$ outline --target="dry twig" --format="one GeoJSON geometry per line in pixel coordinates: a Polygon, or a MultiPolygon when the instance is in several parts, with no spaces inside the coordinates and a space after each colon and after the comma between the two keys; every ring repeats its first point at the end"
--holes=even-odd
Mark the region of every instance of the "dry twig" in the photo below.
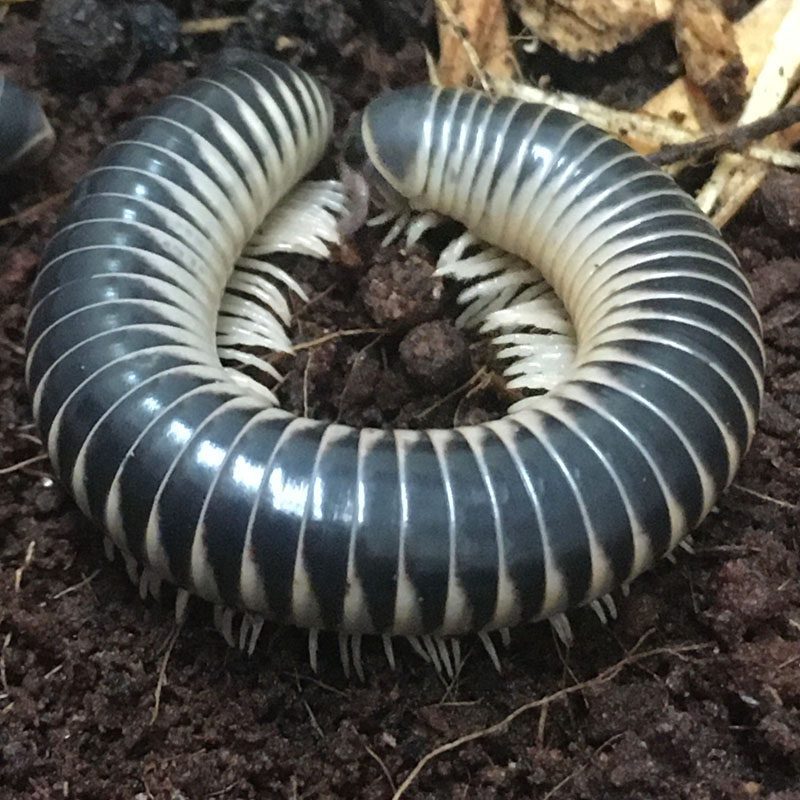
{"type": "Polygon", "coordinates": [[[181,632],[181,624],[179,623],[175,627],[168,640],[166,649],[160,666],[158,679],[154,697],[154,705],[150,722],[151,725],[155,723],[159,715],[161,695],[163,687],[166,683],[166,670],[171,654],[181,632]]]}
{"type": "Polygon", "coordinates": [[[66,588],[53,595],[52,599],[57,600],[80,589],[84,586],[89,584],[100,573],[100,569],[98,568],[88,575],[84,577],[81,581],[66,588]]]}
{"type": "Polygon", "coordinates": [[[407,791],[424,768],[434,759],[446,753],[459,748],[470,742],[501,733],[520,716],[528,712],[587,689],[602,685],[612,680],[627,666],[661,655],[674,655],[706,649],[712,645],[704,644],[657,648],[642,652],[636,652],[640,643],[637,643],[629,654],[617,663],[590,679],[561,689],[545,697],[524,704],[498,722],[450,741],[432,750],[420,759],[394,794],[392,800],[399,800],[407,791]]]}
{"type": "Polygon", "coordinates": [[[47,459],[48,455],[45,453],[35,456],[24,460],[15,464],[6,467],[0,468],[0,476],[4,476],[21,470],[35,463],[37,463],[47,459]]]}
{"type": "Polygon", "coordinates": [[[734,482],[732,487],[750,496],[771,504],[794,511],[800,511],[800,505],[779,499],[746,487],[734,482]]]}
{"type": "Polygon", "coordinates": [[[786,129],[795,124],[800,123],[800,105],[790,105],[751,123],[734,127],[719,133],[700,138],[688,143],[665,146],[655,153],[649,156],[651,163],[660,166],[682,161],[700,161],[710,158],[722,150],[740,153],[752,142],[766,138],[770,134],[786,129]]]}
{"type": "Polygon", "coordinates": [[[386,778],[393,793],[397,792],[397,787],[387,766],[381,757],[371,748],[365,743],[364,744],[365,750],[377,763],[386,778]]]}
{"type": "Polygon", "coordinates": [[[25,555],[22,564],[15,570],[14,587],[15,594],[19,592],[21,588],[22,580],[25,570],[29,567],[32,562],[36,546],[36,539],[30,541],[26,549],[25,555]]]}
{"type": "Polygon", "coordinates": [[[234,25],[245,21],[247,17],[241,16],[226,16],[224,17],[204,18],[191,20],[187,20],[181,23],[181,33],[188,35],[200,35],[214,33],[222,33],[226,31],[234,25]]]}
{"type": "Polygon", "coordinates": [[[361,328],[330,332],[314,339],[301,342],[292,346],[294,352],[317,347],[329,342],[345,337],[359,336],[372,333],[384,334],[386,331],[380,328],[361,328]]]}
{"type": "Polygon", "coordinates": [[[51,206],[56,205],[66,199],[71,192],[65,191],[50,196],[39,202],[10,216],[0,220],[0,228],[5,227],[11,224],[26,222],[32,219],[36,219],[38,214],[51,206]]]}

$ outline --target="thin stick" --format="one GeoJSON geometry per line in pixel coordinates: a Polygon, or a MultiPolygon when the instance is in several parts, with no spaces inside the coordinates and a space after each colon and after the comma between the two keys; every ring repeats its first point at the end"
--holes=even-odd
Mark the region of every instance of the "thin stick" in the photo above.
{"type": "Polygon", "coordinates": [[[77,583],[64,589],[53,595],[52,599],[57,600],[67,595],[79,590],[79,589],[88,584],[100,573],[100,569],[98,568],[90,574],[77,583]]]}
{"type": "Polygon", "coordinates": [[[736,483],[733,483],[732,487],[744,493],[761,500],[790,510],[796,511],[800,510],[800,505],[776,498],[746,487],[736,483]]]}
{"type": "Polygon", "coordinates": [[[800,105],[793,105],[778,110],[751,123],[734,127],[718,134],[712,134],[684,144],[676,144],[663,147],[648,158],[652,163],[661,166],[680,161],[690,160],[694,161],[709,158],[722,149],[740,153],[750,142],[762,139],[771,134],[788,128],[800,121],[800,105]]]}
{"type": "Polygon", "coordinates": [[[40,462],[48,458],[47,454],[43,453],[9,466],[0,468],[0,476],[7,475],[19,471],[32,464],[40,462]]]}
{"type": "Polygon", "coordinates": [[[751,159],[787,169],[800,170],[800,154],[786,149],[780,149],[766,145],[759,145],[757,144],[750,147],[747,151],[747,157],[751,159]]]}
{"type": "Polygon", "coordinates": [[[3,640],[2,647],[0,647],[0,686],[1,684],[6,697],[10,696],[10,689],[7,678],[7,673],[5,661],[5,652],[12,640],[12,633],[8,631],[3,640]]]}
{"type": "Polygon", "coordinates": [[[435,410],[451,400],[477,383],[483,381],[487,374],[487,368],[483,366],[465,382],[452,390],[447,394],[443,396],[421,411],[417,415],[418,419],[426,417],[435,410]]]}
{"type": "Polygon", "coordinates": [[[690,652],[710,648],[711,644],[702,644],[657,648],[639,653],[635,652],[640,643],[636,644],[630,654],[616,664],[603,671],[593,678],[564,688],[545,697],[527,703],[519,707],[497,723],[470,733],[439,746],[420,759],[393,796],[392,800],[399,800],[410,787],[424,768],[434,759],[446,753],[456,749],[470,742],[503,732],[518,717],[530,711],[584,690],[604,684],[612,680],[626,667],[646,659],[662,655],[690,652]]]}
{"type": "Polygon", "coordinates": [[[22,578],[25,571],[30,565],[32,562],[37,540],[34,539],[29,542],[24,558],[23,562],[20,567],[16,569],[15,574],[14,586],[15,594],[19,592],[21,588],[22,578]]]}
{"type": "Polygon", "coordinates": [[[167,648],[160,666],[158,680],[155,692],[153,709],[150,722],[151,725],[155,723],[159,715],[161,694],[163,687],[166,683],[166,671],[168,662],[175,644],[181,631],[181,624],[177,624],[174,629],[169,638],[167,648]]]}
{"type": "Polygon", "coordinates": [[[223,33],[236,24],[246,21],[246,16],[223,16],[225,17],[207,18],[183,21],[180,27],[181,33],[188,35],[198,35],[214,33],[223,33]]]}
{"type": "Polygon", "coordinates": [[[364,746],[367,752],[378,764],[386,778],[393,793],[397,791],[397,787],[387,766],[377,753],[373,750],[364,742],[364,746]]]}
{"type": "Polygon", "coordinates": [[[319,346],[328,342],[341,338],[376,333],[382,334],[386,332],[384,329],[376,328],[362,328],[360,329],[353,329],[341,331],[337,331],[325,334],[315,339],[302,342],[292,346],[294,352],[319,346]]]}
{"type": "Polygon", "coordinates": [[[29,218],[34,217],[41,211],[66,199],[70,192],[68,190],[48,197],[36,204],[20,211],[13,215],[0,220],[0,228],[7,226],[14,223],[26,222],[29,218]]]}

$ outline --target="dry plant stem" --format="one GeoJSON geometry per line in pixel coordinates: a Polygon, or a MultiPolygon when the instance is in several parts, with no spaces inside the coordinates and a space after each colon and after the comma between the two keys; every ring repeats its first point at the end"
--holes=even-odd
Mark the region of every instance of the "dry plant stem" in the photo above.
{"type": "Polygon", "coordinates": [[[503,0],[435,0],[440,46],[440,56],[437,68],[438,83],[443,86],[456,86],[467,85],[477,80],[484,90],[490,91],[492,77],[510,77],[518,72],[508,32],[508,23],[503,0]]]}
{"type": "MultiPolygon", "coordinates": [[[[760,162],[765,165],[770,165],[784,169],[800,171],[800,153],[787,150],[782,150],[762,145],[751,145],[744,156],[740,155],[735,156],[743,163],[747,161],[760,162]]],[[[673,176],[679,175],[682,169],[689,165],[689,160],[676,161],[662,167],[665,172],[673,176]]]]}
{"type": "MultiPolygon", "coordinates": [[[[786,169],[795,170],[800,170],[800,153],[795,152],[790,150],[774,148],[766,145],[752,145],[747,152],[747,157],[761,162],[786,169]]],[[[787,131],[785,133],[789,134],[791,132],[787,131]]]]}
{"type": "Polygon", "coordinates": [[[83,587],[91,583],[97,575],[99,575],[101,570],[98,568],[78,582],[60,591],[52,596],[52,600],[57,600],[79,590],[83,587]]]}
{"type": "Polygon", "coordinates": [[[732,487],[750,496],[785,509],[793,511],[800,511],[800,504],[793,503],[779,499],[758,491],[749,488],[733,482],[732,487]]]}
{"type": "Polygon", "coordinates": [[[65,200],[70,195],[70,189],[50,196],[41,201],[6,218],[0,219],[0,228],[7,226],[14,223],[20,223],[36,219],[38,213],[65,200]]]}
{"type": "Polygon", "coordinates": [[[198,35],[214,33],[222,33],[226,31],[235,24],[245,21],[246,17],[242,16],[226,16],[228,17],[205,18],[193,20],[188,20],[181,23],[181,33],[188,35],[198,35]]]}
{"type": "Polygon", "coordinates": [[[364,744],[366,752],[375,760],[389,784],[390,789],[393,793],[396,792],[396,786],[389,770],[385,763],[377,753],[366,744],[364,744]]]}
{"type": "Polygon", "coordinates": [[[689,143],[665,146],[648,158],[652,164],[662,166],[680,161],[700,161],[711,157],[721,150],[741,152],[753,141],[760,140],[771,134],[789,127],[800,122],[800,105],[790,105],[751,123],[735,127],[714,135],[706,136],[689,143]]]}
{"type": "Polygon", "coordinates": [[[46,460],[49,456],[45,453],[35,456],[24,460],[12,465],[6,467],[0,468],[0,475],[4,476],[21,470],[30,465],[46,460]]]}
{"type": "Polygon", "coordinates": [[[168,639],[167,646],[159,670],[158,679],[154,696],[154,704],[151,716],[150,725],[154,724],[157,720],[160,709],[160,703],[162,690],[167,681],[166,676],[166,670],[172,652],[181,632],[181,624],[177,624],[174,628],[168,639]]]}
{"type": "MultiPolygon", "coordinates": [[[[774,38],[773,46],[758,77],[739,121],[739,125],[746,125],[773,112],[781,106],[800,65],[800,48],[797,43],[800,38],[800,0],[793,1],[774,38]]],[[[738,166],[735,157],[727,154],[722,156],[711,177],[698,195],[697,201],[702,210],[709,214],[725,206],[724,198],[720,203],[722,192],[728,192],[730,197],[740,194],[742,186],[754,183],[753,175],[764,169],[758,165],[752,170],[745,170],[747,174],[734,179],[738,166]]]]}
{"type": "Polygon", "coordinates": [[[19,593],[21,588],[23,575],[32,562],[36,546],[36,539],[29,541],[26,551],[23,562],[15,571],[14,588],[15,593],[19,593]]]}
{"type": "Polygon", "coordinates": [[[361,328],[347,330],[330,332],[312,340],[303,341],[292,346],[294,352],[306,349],[314,348],[335,340],[346,337],[359,336],[369,334],[382,334],[386,333],[385,329],[379,328],[361,328]]]}
{"type": "Polygon", "coordinates": [[[590,679],[561,689],[548,696],[532,701],[519,707],[497,723],[470,733],[439,746],[420,759],[399,787],[391,800],[399,800],[407,791],[424,768],[434,759],[473,741],[500,733],[506,730],[508,726],[520,716],[530,711],[547,706],[551,703],[587,689],[599,686],[612,680],[626,667],[659,655],[678,655],[711,647],[711,644],[702,644],[657,648],[648,651],[636,652],[643,642],[649,635],[649,631],[637,643],[628,655],[612,666],[590,679]]]}

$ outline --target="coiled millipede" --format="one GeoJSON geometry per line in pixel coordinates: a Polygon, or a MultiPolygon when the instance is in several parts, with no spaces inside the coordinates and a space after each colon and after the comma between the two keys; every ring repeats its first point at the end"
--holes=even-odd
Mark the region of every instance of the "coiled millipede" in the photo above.
{"type": "Polygon", "coordinates": [[[0,176],[37,163],[48,155],[55,141],[55,134],[37,99],[32,95],[4,76],[0,74],[0,176]]]}
{"type": "Polygon", "coordinates": [[[610,610],[612,588],[625,586],[701,522],[732,478],[754,434],[763,385],[764,359],[759,317],[735,257],[687,194],[627,147],[571,115],[546,107],[464,91],[418,87],[383,95],[369,105],[349,132],[344,171],[350,187],[370,189],[403,223],[411,210],[427,212],[411,226],[414,239],[439,214],[459,220],[468,230],[443,252],[439,272],[467,282],[465,320],[496,331],[516,385],[536,389],[500,420],[449,430],[360,430],[298,417],[278,407],[272,393],[243,369],[275,371],[246,345],[288,350],[288,307],[280,288],[300,289],[288,274],[262,258],[271,251],[291,250],[324,255],[348,206],[340,183],[297,183],[322,158],[333,124],[326,91],[304,72],[273,60],[242,58],[195,79],[130,126],[79,184],[35,280],[27,337],[27,377],[38,422],[55,468],[85,514],[104,527],[146,595],[166,580],[178,587],[177,614],[182,617],[190,593],[214,603],[218,624],[230,642],[240,614],[239,644],[252,650],[264,618],[308,628],[311,663],[316,669],[318,630],[338,631],[343,665],[361,671],[361,635],[379,634],[393,663],[392,637],[401,636],[447,672],[459,660],[458,636],[476,632],[496,663],[491,632],[546,618],[566,637],[565,610],[585,603],[610,610]],[[575,327],[563,321],[550,286],[562,301],[575,327]]]}

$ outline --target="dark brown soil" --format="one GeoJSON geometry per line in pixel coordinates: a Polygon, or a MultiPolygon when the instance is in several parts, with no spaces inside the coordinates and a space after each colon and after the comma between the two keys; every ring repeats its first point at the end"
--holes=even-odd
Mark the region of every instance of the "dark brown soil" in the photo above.
{"type": "MultiPolygon", "coordinates": [[[[800,796],[800,441],[800,247],[797,236],[800,183],[779,174],[725,231],[754,285],[764,320],[770,366],[762,425],[734,487],[695,537],[695,552],[638,580],[627,599],[619,598],[620,619],[604,628],[588,610],[572,615],[577,643],[566,653],[545,624],[516,632],[498,678],[478,645],[465,641],[468,657],[456,685],[447,686],[408,649],[400,648],[398,671],[390,672],[375,641],[366,644],[366,684],[345,681],[332,638],[324,638],[319,679],[308,668],[304,636],[295,630],[266,630],[252,659],[228,648],[212,627],[208,610],[197,606],[173,645],[173,619],[169,606],[139,600],[122,567],[105,563],[98,537],[52,480],[44,459],[3,474],[0,489],[0,798],[387,798],[426,753],[439,745],[497,722],[518,707],[593,678],[619,663],[635,647],[659,650],[603,681],[521,714],[501,730],[443,753],[422,768],[405,797],[446,798],[797,800],[800,796]]],[[[57,88],[35,45],[37,3],[21,4],[0,27],[0,67],[41,94],[58,134],[58,146],[45,167],[0,188],[0,467],[41,456],[23,382],[24,301],[42,248],[68,189],[121,124],[185,78],[224,43],[279,49],[319,74],[333,89],[340,124],[380,88],[425,79],[423,43],[430,41],[423,0],[188,1],[173,4],[182,18],[251,12],[249,22],[226,34],[182,39],[172,61],[149,65],[139,59],[125,85],[110,85],[121,64],[102,62],[85,92],[57,88]]],[[[283,401],[300,412],[354,424],[447,425],[497,416],[509,402],[484,345],[453,333],[453,289],[430,278],[431,255],[422,248],[406,260],[396,249],[380,252],[371,233],[337,254],[330,266],[303,261],[291,265],[313,300],[296,312],[295,341],[313,343],[284,364],[283,401]],[[434,327],[427,337],[413,334],[420,324],[434,327]],[[367,328],[368,334],[327,335],[367,328]],[[453,387],[449,369],[463,378],[453,387]]],[[[671,58],[647,42],[626,52],[658,86],[675,70],[671,58]]],[[[597,67],[591,91],[623,103],[633,85],[597,67]]]]}

